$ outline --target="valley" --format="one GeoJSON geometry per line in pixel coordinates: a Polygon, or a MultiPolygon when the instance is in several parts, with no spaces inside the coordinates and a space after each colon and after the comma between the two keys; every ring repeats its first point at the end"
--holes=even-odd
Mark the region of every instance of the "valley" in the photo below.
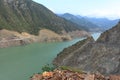
{"type": "Polygon", "coordinates": [[[87,1],[89,0],[81,1],[83,0],[73,1],[64,0],[49,2],[50,1],[40,0],[0,0],[0,65],[0,80],[69,80],[120,80],[120,23],[119,19],[120,17],[119,12],[119,8],[114,8],[119,2],[114,1],[110,0],[106,2],[101,0],[100,2],[94,1],[87,1]],[[54,67],[45,66],[47,65],[51,65],[54,67]],[[111,5],[115,5],[112,8],[111,5]]]}

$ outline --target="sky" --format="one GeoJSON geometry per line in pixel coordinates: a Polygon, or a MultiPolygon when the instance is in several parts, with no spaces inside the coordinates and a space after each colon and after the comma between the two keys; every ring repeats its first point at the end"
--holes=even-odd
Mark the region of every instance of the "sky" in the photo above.
{"type": "Polygon", "coordinates": [[[95,17],[106,17],[110,19],[113,19],[120,18],[120,0],[32,0],[34,1],[44,5],[45,6],[49,9],[53,11],[55,13],[59,14],[66,13],[70,13],[76,15],[86,16],[95,17]]]}

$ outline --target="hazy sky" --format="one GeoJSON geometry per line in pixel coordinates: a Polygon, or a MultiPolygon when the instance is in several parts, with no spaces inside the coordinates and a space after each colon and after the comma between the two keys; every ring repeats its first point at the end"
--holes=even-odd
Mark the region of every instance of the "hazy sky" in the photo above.
{"type": "Polygon", "coordinates": [[[120,0],[33,0],[42,4],[51,10],[56,13],[70,13],[78,15],[87,16],[103,17],[116,18],[120,18],[120,0]]]}

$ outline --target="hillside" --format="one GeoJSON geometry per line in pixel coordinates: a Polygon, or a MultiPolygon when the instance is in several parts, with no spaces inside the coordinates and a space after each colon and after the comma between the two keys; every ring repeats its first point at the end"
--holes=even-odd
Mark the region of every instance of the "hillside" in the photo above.
{"type": "Polygon", "coordinates": [[[93,41],[95,40],[91,37],[79,42],[74,45],[70,47],[65,49],[59,54],[57,56],[54,60],[53,63],[58,66],[69,66],[81,69],[82,70],[89,72],[99,72],[106,75],[113,74],[120,74],[120,35],[119,37],[120,33],[120,21],[118,24],[109,30],[108,30],[101,34],[101,35],[97,41],[93,41]]]}
{"type": "Polygon", "coordinates": [[[93,23],[81,16],[78,17],[78,16],[70,14],[71,13],[67,13],[63,14],[59,14],[59,16],[64,18],[74,23],[78,24],[80,28],[90,32],[95,32],[102,31],[102,30],[98,25],[93,23]]]}
{"type": "MultiPolygon", "coordinates": [[[[24,32],[20,33],[16,31],[12,31],[4,29],[0,30],[0,48],[4,48],[8,47],[17,46],[24,45],[36,42],[53,42],[64,41],[71,40],[72,39],[70,35],[69,34],[61,35],[58,34],[50,30],[46,29],[44,29],[40,30],[38,35],[33,35],[26,32],[24,32]]],[[[83,37],[83,35],[86,35],[84,34],[78,36],[81,37],[79,36],[83,37]]]]}
{"type": "Polygon", "coordinates": [[[39,30],[43,29],[45,28],[55,32],[59,34],[62,34],[63,31],[68,32],[76,30],[80,30],[77,25],[68,21],[64,19],[59,17],[52,12],[48,9],[42,5],[35,2],[31,0],[0,0],[0,29],[4,29],[16,31],[21,32],[26,32],[32,34],[36,34],[34,35],[38,34],[39,30]]]}

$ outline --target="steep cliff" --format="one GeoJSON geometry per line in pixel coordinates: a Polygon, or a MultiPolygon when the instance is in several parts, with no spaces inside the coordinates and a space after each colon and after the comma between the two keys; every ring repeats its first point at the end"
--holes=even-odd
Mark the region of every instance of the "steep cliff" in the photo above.
{"type": "Polygon", "coordinates": [[[120,42],[120,21],[116,26],[111,29],[106,31],[103,33],[102,34],[97,41],[97,42],[102,43],[115,44],[117,45],[118,44],[119,46],[120,42]]]}
{"type": "MultiPolygon", "coordinates": [[[[77,52],[82,49],[84,49],[85,46],[89,44],[94,43],[94,39],[91,37],[88,38],[80,42],[78,42],[75,44],[69,47],[64,49],[62,52],[57,55],[57,59],[56,57],[55,60],[54,59],[53,63],[58,66],[64,65],[68,64],[66,65],[71,64],[71,66],[75,66],[73,64],[75,63],[71,61],[76,58],[73,58],[76,53],[77,52]]],[[[77,57],[78,57],[78,56],[77,55],[77,57]]]]}
{"type": "Polygon", "coordinates": [[[87,39],[78,43],[69,48],[62,51],[57,57],[57,58],[54,59],[53,63],[58,66],[64,66],[62,65],[76,67],[89,72],[97,72],[97,71],[103,74],[120,74],[120,35],[119,37],[120,33],[120,21],[116,26],[109,30],[103,33],[100,37],[96,42],[91,41],[91,39],[87,39]],[[88,40],[89,43],[85,42],[86,43],[82,44],[85,40],[86,41],[88,40]],[[76,47],[74,50],[73,47],[76,47]]]}

